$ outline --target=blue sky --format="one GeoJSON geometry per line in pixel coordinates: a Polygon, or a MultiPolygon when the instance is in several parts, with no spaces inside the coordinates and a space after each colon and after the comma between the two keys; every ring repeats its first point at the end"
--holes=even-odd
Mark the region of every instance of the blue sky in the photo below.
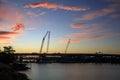
{"type": "MultiPolygon", "coordinates": [[[[68,53],[94,53],[98,51],[101,51],[105,53],[120,53],[120,8],[119,10],[120,5],[120,1],[118,0],[0,0],[0,43],[1,47],[10,45],[14,47],[17,53],[18,52],[19,53],[24,52],[22,53],[29,52],[27,53],[35,52],[39,52],[40,47],[42,39],[46,32],[49,30],[51,31],[50,46],[49,53],[54,53],[59,52],[64,53],[64,52],[68,39],[72,39],[68,50],[68,53]]],[[[44,44],[43,52],[46,52],[46,45],[47,41],[45,41],[45,46],[44,44]]]]}

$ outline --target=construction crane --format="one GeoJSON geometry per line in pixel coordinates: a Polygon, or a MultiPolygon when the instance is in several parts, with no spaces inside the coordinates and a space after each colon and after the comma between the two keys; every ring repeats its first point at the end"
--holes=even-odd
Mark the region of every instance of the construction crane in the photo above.
{"type": "Polygon", "coordinates": [[[48,31],[48,36],[47,47],[47,53],[48,53],[50,41],[50,31],[48,31]]]}
{"type": "Polygon", "coordinates": [[[65,55],[67,51],[71,40],[70,38],[67,43],[67,45],[65,51],[65,55]]]}
{"type": "Polygon", "coordinates": [[[48,52],[50,39],[50,31],[47,31],[47,32],[44,37],[43,37],[41,46],[40,50],[40,55],[42,52],[42,51],[45,39],[48,34],[47,48],[47,54],[48,52]]]}

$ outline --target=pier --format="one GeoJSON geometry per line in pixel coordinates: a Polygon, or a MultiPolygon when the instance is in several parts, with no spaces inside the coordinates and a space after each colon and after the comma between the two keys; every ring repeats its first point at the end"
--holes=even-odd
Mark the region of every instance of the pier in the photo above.
{"type": "Polygon", "coordinates": [[[120,64],[120,54],[58,54],[60,53],[56,54],[36,54],[38,53],[34,54],[26,53],[22,54],[22,53],[20,54],[16,53],[18,54],[13,54],[15,55],[17,60],[21,62],[30,63],[113,63],[113,64],[115,63],[120,64]]]}

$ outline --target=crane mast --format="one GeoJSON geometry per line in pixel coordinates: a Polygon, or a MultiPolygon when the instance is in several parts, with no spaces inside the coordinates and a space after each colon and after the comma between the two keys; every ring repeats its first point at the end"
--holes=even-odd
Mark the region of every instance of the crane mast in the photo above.
{"type": "Polygon", "coordinates": [[[66,53],[70,43],[71,39],[69,39],[65,50],[65,55],[66,53]]]}
{"type": "Polygon", "coordinates": [[[47,53],[48,53],[50,40],[50,31],[48,31],[48,37],[47,48],[47,53]]]}
{"type": "Polygon", "coordinates": [[[42,51],[45,39],[48,34],[48,38],[47,47],[47,54],[48,52],[49,47],[50,35],[50,31],[47,31],[47,32],[44,37],[43,37],[41,46],[40,51],[40,55],[42,52],[42,51]]]}

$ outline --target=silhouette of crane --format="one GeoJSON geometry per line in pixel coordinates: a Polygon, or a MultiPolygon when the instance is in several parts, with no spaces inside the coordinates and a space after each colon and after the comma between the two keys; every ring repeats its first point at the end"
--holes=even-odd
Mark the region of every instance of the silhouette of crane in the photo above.
{"type": "Polygon", "coordinates": [[[67,51],[71,40],[70,38],[67,43],[67,45],[65,51],[65,55],[67,51]]]}
{"type": "Polygon", "coordinates": [[[42,52],[42,51],[45,39],[48,34],[47,48],[47,54],[48,52],[50,39],[50,31],[47,31],[47,32],[44,37],[43,37],[41,46],[40,50],[40,55],[42,52]]]}

